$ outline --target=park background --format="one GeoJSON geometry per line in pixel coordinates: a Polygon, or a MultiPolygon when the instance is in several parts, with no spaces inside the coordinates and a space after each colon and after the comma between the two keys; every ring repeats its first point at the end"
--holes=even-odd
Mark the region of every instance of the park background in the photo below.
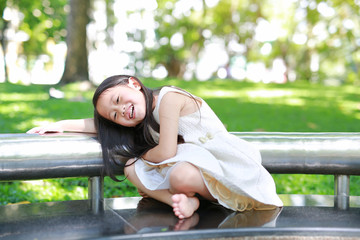
{"type": "MultiPolygon", "coordinates": [[[[262,0],[175,0],[171,1],[157,0],[38,0],[0,0],[0,38],[1,42],[0,61],[0,133],[21,133],[35,126],[63,119],[92,117],[91,97],[94,89],[104,78],[116,74],[133,74],[144,80],[145,85],[156,87],[164,85],[177,85],[205,99],[218,115],[229,131],[328,132],[359,132],[360,128],[360,69],[360,0],[354,0],[262,0]]],[[[0,183],[0,204],[8,203],[83,199],[87,197],[87,180],[79,178],[0,183]]],[[[333,194],[333,176],[274,175],[278,193],[321,194],[333,194]]],[[[105,197],[126,196],[137,196],[136,189],[126,181],[117,183],[105,178],[105,197]]],[[[360,195],[360,177],[351,177],[350,195],[360,195]]]]}

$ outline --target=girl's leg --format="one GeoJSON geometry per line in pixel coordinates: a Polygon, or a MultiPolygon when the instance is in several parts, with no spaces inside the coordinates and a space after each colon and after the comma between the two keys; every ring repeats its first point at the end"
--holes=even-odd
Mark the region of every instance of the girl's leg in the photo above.
{"type": "Polygon", "coordinates": [[[192,208],[194,197],[197,201],[199,200],[193,196],[197,193],[206,199],[212,201],[216,201],[213,197],[209,192],[205,184],[199,169],[193,165],[187,162],[181,162],[176,165],[172,170],[170,174],[170,192],[175,193],[172,197],[174,214],[180,218],[187,215],[192,208]]]}
{"type": "MultiPolygon", "coordinates": [[[[173,206],[175,215],[181,219],[186,218],[192,216],[199,206],[199,201],[197,198],[193,197],[187,197],[188,203],[188,207],[181,212],[183,213],[177,214],[175,211],[175,207],[172,205],[176,203],[172,200],[173,195],[168,189],[160,190],[156,190],[152,191],[148,189],[142,184],[140,180],[137,176],[135,170],[135,165],[133,164],[129,166],[124,168],[125,175],[126,175],[130,182],[131,182],[142,192],[146,195],[157,200],[169,205],[169,206],[173,206]]],[[[132,163],[135,159],[130,159],[127,163],[127,165],[132,163]]]]}
{"type": "MultiPolygon", "coordinates": [[[[142,192],[143,194],[162,202],[171,206],[172,204],[172,199],[171,201],[172,194],[167,190],[166,189],[162,190],[151,191],[144,187],[140,180],[137,176],[135,170],[135,165],[133,164],[129,166],[124,168],[124,172],[126,176],[129,180],[132,183],[138,188],[139,192],[142,192]]],[[[126,164],[127,166],[135,161],[134,159],[130,159],[126,164]]]]}
{"type": "Polygon", "coordinates": [[[175,193],[183,193],[190,197],[195,196],[193,195],[198,194],[204,198],[210,201],[215,201],[215,200],[208,190],[206,186],[200,171],[197,167],[187,162],[181,162],[176,165],[172,170],[170,174],[170,192],[175,193]]]}

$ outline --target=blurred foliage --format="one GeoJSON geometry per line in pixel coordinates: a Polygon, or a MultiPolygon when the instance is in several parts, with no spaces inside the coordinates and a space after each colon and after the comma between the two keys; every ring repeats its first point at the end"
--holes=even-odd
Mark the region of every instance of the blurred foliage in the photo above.
{"type": "MultiPolygon", "coordinates": [[[[161,81],[150,79],[144,79],[144,85],[154,88],[165,85],[175,85],[201,97],[207,101],[230,131],[266,131],[295,132],[360,132],[360,99],[358,95],[360,88],[352,85],[346,85],[338,87],[328,87],[318,84],[311,84],[303,81],[289,84],[260,84],[223,80],[215,80],[203,82],[172,79],[161,81]]],[[[24,132],[36,125],[42,124],[46,121],[55,121],[63,119],[85,118],[92,117],[92,109],[91,100],[94,89],[83,90],[80,84],[70,84],[61,88],[65,94],[65,99],[50,99],[48,94],[49,86],[32,85],[28,86],[6,83],[0,83],[0,133],[19,133],[24,132]]],[[[87,179],[55,179],[40,181],[0,183],[0,204],[24,201],[52,201],[87,198],[87,179]]],[[[334,194],[334,176],[293,174],[295,175],[273,174],[279,194],[334,194]]],[[[105,197],[132,196],[138,196],[136,189],[127,180],[120,183],[115,182],[105,177],[105,197]]],[[[350,176],[351,185],[350,194],[360,196],[360,176],[350,176]]]]}
{"type": "MultiPolygon", "coordinates": [[[[69,10],[67,4],[68,0],[58,0],[54,1],[46,0],[39,1],[25,0],[8,0],[3,3],[8,9],[15,9],[19,11],[19,16],[21,20],[18,27],[19,31],[25,33],[27,37],[19,50],[26,58],[27,67],[31,68],[35,59],[41,55],[51,55],[51,50],[49,50],[49,44],[53,44],[64,40],[66,36],[65,24],[66,16],[69,10]]],[[[16,19],[8,19],[10,22],[16,19]]]]}
{"type": "Polygon", "coordinates": [[[156,64],[163,64],[171,76],[181,77],[189,63],[197,62],[199,55],[204,51],[204,47],[212,42],[222,42],[229,58],[228,63],[223,67],[227,68],[236,62],[239,57],[244,57],[246,62],[263,62],[271,69],[274,59],[278,58],[284,61],[287,70],[285,74],[288,80],[290,73],[296,73],[298,79],[305,79],[311,81],[318,81],[330,78],[336,78],[346,82],[359,84],[359,80],[353,76],[359,74],[360,60],[359,43],[360,35],[359,16],[360,4],[350,0],[344,1],[323,1],[319,0],[305,1],[245,1],[221,0],[214,6],[207,6],[206,1],[202,1],[202,7],[198,7],[195,3],[182,14],[177,13],[181,1],[173,1],[157,0],[159,7],[156,13],[156,19],[158,26],[155,31],[157,45],[153,48],[145,48],[144,61],[150,60],[154,68],[156,64]],[[182,46],[172,46],[171,39],[177,34],[183,37],[183,42],[182,46]],[[262,48],[266,45],[272,49],[269,53],[262,53],[262,48]],[[311,65],[317,61],[320,66],[311,70],[311,65]],[[279,32],[271,32],[266,29],[272,29],[279,32]],[[173,68],[178,65],[182,65],[177,67],[177,73],[173,68]],[[260,39],[264,31],[266,35],[260,39]]]}
{"type": "MultiPolygon", "coordinates": [[[[211,43],[221,44],[229,59],[220,67],[227,69],[232,67],[246,69],[249,63],[263,62],[269,70],[273,67],[274,59],[282,60],[286,68],[285,77],[292,80],[296,74],[297,79],[320,82],[325,80],[334,78],[346,83],[359,84],[360,54],[360,23],[359,18],[360,6],[359,1],[347,0],[304,0],[298,1],[274,0],[246,0],[242,1],[232,0],[207,1],[201,0],[187,1],[183,0],[157,0],[157,9],[153,12],[155,20],[155,29],[151,30],[140,28],[126,33],[127,40],[141,44],[143,52],[128,52],[131,58],[131,62],[128,67],[140,75],[149,76],[148,72],[161,66],[165,67],[169,76],[183,77],[188,70],[194,78],[194,69],[205,50],[211,43]],[[146,44],[149,37],[153,40],[154,44],[146,44]],[[239,65],[239,59],[246,62],[239,65]]],[[[58,43],[66,38],[65,21],[69,8],[67,0],[43,0],[39,1],[25,0],[0,0],[0,10],[9,9],[15,9],[19,12],[20,20],[19,26],[15,30],[24,32],[28,37],[19,48],[19,52],[27,57],[26,62],[29,68],[35,57],[46,55],[51,56],[48,47],[52,42],[58,43]]],[[[93,3],[104,2],[106,6],[105,12],[107,24],[102,34],[106,37],[102,40],[110,47],[113,43],[115,24],[122,26],[114,12],[115,0],[92,0],[93,3]]],[[[126,12],[130,16],[135,11],[143,16],[145,9],[141,8],[126,12]]],[[[6,21],[12,23],[13,19],[5,19],[3,13],[3,20],[0,27],[7,28],[6,21]]],[[[99,43],[90,43],[89,47],[96,48],[99,43]]],[[[216,75],[217,69],[212,74],[216,75]]],[[[233,77],[228,73],[228,78],[233,77]]],[[[6,32],[4,28],[2,33],[6,32]]]]}

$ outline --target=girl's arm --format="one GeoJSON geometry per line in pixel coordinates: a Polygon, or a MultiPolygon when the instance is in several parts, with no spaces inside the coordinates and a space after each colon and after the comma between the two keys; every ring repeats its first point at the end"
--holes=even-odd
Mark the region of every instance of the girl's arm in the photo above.
{"type": "Polygon", "coordinates": [[[159,111],[160,129],[160,133],[159,144],[155,147],[149,150],[143,157],[146,160],[157,163],[165,160],[175,156],[177,151],[178,124],[180,116],[193,112],[197,110],[197,106],[194,100],[187,96],[183,94],[174,92],[170,92],[165,94],[161,101],[159,111]]]}
{"type": "Polygon", "coordinates": [[[37,127],[31,129],[26,133],[34,133],[43,134],[49,132],[77,132],[92,133],[96,133],[95,125],[93,119],[71,119],[67,120],[63,120],[53,123],[48,124],[43,126],[37,127]]]}

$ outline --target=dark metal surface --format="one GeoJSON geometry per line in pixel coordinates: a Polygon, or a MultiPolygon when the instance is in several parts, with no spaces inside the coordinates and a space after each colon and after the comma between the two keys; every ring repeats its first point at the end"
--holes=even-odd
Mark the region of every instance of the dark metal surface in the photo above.
{"type": "MultiPolygon", "coordinates": [[[[102,168],[101,151],[99,144],[92,135],[78,134],[48,134],[44,136],[24,134],[0,134],[0,180],[14,180],[37,179],[65,177],[90,176],[98,176],[102,168]]],[[[272,173],[288,173],[360,175],[360,133],[233,133],[237,136],[251,142],[260,149],[263,160],[263,165],[272,173]]]]}
{"type": "Polygon", "coordinates": [[[360,197],[352,197],[352,207],[346,211],[340,211],[332,206],[332,197],[322,196],[280,195],[285,203],[284,207],[269,211],[258,211],[232,212],[220,206],[203,201],[197,212],[190,218],[180,221],[175,217],[170,207],[154,200],[135,198],[123,198],[105,199],[101,211],[95,214],[91,210],[89,206],[90,202],[86,200],[63,202],[42,203],[21,205],[0,206],[0,239],[141,239],[208,239],[245,236],[343,236],[360,237],[360,197]]]}

